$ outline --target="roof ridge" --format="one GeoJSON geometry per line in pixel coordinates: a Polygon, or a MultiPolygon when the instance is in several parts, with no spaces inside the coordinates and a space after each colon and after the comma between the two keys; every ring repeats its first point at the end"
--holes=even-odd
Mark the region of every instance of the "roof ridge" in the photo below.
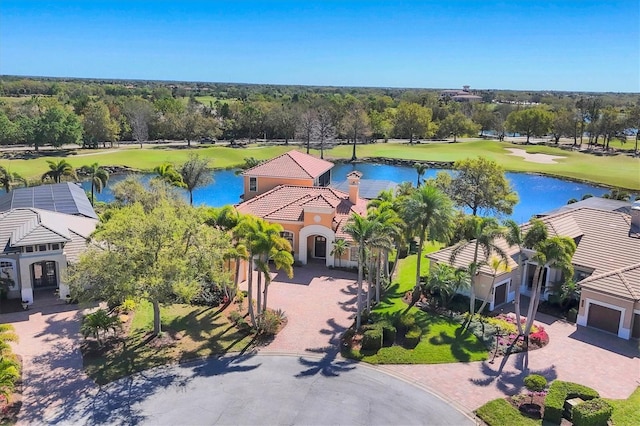
{"type": "Polygon", "coordinates": [[[613,270],[607,271],[597,275],[593,275],[581,281],[580,283],[588,283],[592,281],[613,275],[623,273],[633,269],[640,268],[640,262],[613,270]]]}
{"type": "Polygon", "coordinates": [[[636,294],[634,290],[629,284],[622,273],[623,272],[617,272],[618,277],[619,277],[623,284],[635,300],[640,300],[640,297],[636,294]]]}
{"type": "Polygon", "coordinates": [[[282,205],[272,210],[265,214],[265,218],[266,217],[282,210],[294,204],[307,197],[309,197],[309,194],[304,194],[299,198],[295,199],[284,205],[282,205]]]}

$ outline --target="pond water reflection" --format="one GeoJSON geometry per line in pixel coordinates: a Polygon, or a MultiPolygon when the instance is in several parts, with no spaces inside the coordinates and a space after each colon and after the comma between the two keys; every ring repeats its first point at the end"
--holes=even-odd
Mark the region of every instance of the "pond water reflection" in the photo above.
{"type": "MultiPolygon", "coordinates": [[[[607,189],[584,183],[579,183],[546,176],[520,173],[506,173],[508,178],[520,197],[520,201],[515,207],[511,218],[519,222],[526,222],[532,215],[555,209],[565,204],[571,198],[581,199],[585,194],[600,196],[608,192],[607,189]]],[[[214,182],[206,187],[195,189],[194,194],[194,205],[203,204],[216,207],[240,202],[239,197],[243,190],[242,178],[236,175],[233,170],[222,170],[213,172],[214,182]]],[[[336,164],[332,172],[332,183],[339,183],[346,180],[346,174],[356,169],[363,173],[363,179],[389,180],[397,183],[408,181],[415,185],[417,177],[417,173],[413,168],[404,166],[362,163],[356,164],[336,164]]],[[[113,201],[113,195],[109,189],[112,185],[124,179],[126,175],[113,175],[104,191],[96,196],[99,201],[113,201]]],[[[434,177],[440,169],[430,169],[425,173],[425,178],[434,177]]],[[[148,181],[154,175],[143,175],[143,180],[148,181]]],[[[81,183],[85,189],[91,189],[88,182],[81,183]]],[[[183,191],[186,199],[187,192],[183,191]]]]}

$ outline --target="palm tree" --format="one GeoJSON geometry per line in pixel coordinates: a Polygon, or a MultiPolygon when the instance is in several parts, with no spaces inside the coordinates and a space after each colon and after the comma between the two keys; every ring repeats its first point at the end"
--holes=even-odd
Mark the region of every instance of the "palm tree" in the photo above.
{"type": "Polygon", "coordinates": [[[5,400],[9,401],[12,394],[15,388],[15,384],[20,377],[18,364],[14,361],[9,359],[0,358],[0,394],[5,400]]]}
{"type": "Polygon", "coordinates": [[[197,187],[204,186],[213,181],[213,177],[209,168],[209,161],[191,153],[187,162],[184,163],[180,168],[179,172],[185,187],[189,193],[190,205],[193,205],[193,192],[197,187]]]}
{"type": "Polygon", "coordinates": [[[473,259],[467,268],[472,281],[470,289],[470,305],[469,310],[470,312],[469,323],[473,317],[475,312],[475,304],[476,296],[475,291],[476,281],[479,273],[482,266],[488,265],[491,255],[495,253],[506,265],[507,261],[507,256],[503,249],[496,244],[498,239],[502,237],[504,233],[504,229],[500,226],[495,218],[487,217],[470,216],[466,220],[467,222],[465,226],[468,227],[469,233],[473,238],[471,241],[467,240],[463,240],[456,245],[452,251],[450,260],[452,264],[464,249],[473,245],[473,259]]]}
{"type": "Polygon", "coordinates": [[[430,271],[425,290],[429,291],[438,295],[441,301],[441,305],[446,308],[458,291],[462,289],[470,287],[470,278],[466,270],[462,269],[457,269],[445,263],[440,263],[433,265],[430,271]]]}
{"type": "Polygon", "coordinates": [[[347,251],[349,247],[348,243],[345,239],[341,238],[334,241],[333,242],[333,247],[331,253],[329,254],[338,258],[339,266],[341,266],[341,258],[347,251]]]}
{"type": "Polygon", "coordinates": [[[368,214],[368,218],[379,222],[381,228],[380,232],[388,237],[384,242],[385,244],[380,244],[376,247],[375,266],[369,269],[370,273],[375,273],[376,291],[376,302],[379,303],[381,294],[380,283],[382,272],[387,280],[390,276],[389,266],[389,255],[395,246],[399,245],[403,235],[402,228],[403,223],[395,209],[393,203],[387,202],[380,202],[382,203],[369,204],[368,214]],[[381,263],[386,265],[382,271],[381,263]]]}
{"type": "Polygon", "coordinates": [[[428,169],[429,168],[427,164],[421,163],[416,163],[415,165],[414,163],[414,168],[417,172],[418,178],[417,176],[417,180],[416,187],[420,187],[423,181],[422,178],[428,169]]]}
{"type": "Polygon", "coordinates": [[[174,167],[171,163],[166,162],[154,168],[154,172],[157,173],[159,179],[173,186],[184,188],[186,187],[181,175],[174,167]]]}
{"type": "Polygon", "coordinates": [[[547,238],[547,231],[543,222],[539,219],[535,219],[530,222],[528,230],[523,234],[522,229],[514,220],[505,220],[503,223],[506,229],[504,236],[506,241],[511,247],[518,246],[517,260],[518,266],[518,281],[515,287],[515,292],[514,307],[519,336],[524,334],[521,321],[521,312],[520,312],[522,276],[524,262],[527,258],[524,248],[536,246],[539,242],[547,238]]]}
{"type": "Polygon", "coordinates": [[[534,320],[534,316],[537,311],[540,299],[540,291],[545,274],[543,273],[543,269],[552,267],[560,270],[565,280],[571,280],[573,277],[573,266],[571,262],[573,255],[576,250],[576,245],[573,239],[564,236],[560,237],[551,237],[539,242],[534,248],[535,252],[532,259],[537,265],[535,270],[533,279],[534,283],[526,322],[524,332],[525,340],[528,345],[528,339],[534,320]]]}
{"type": "Polygon", "coordinates": [[[362,286],[363,282],[364,266],[367,259],[367,247],[372,246],[378,246],[381,239],[389,238],[380,232],[382,227],[379,222],[361,216],[353,212],[344,228],[344,230],[353,240],[358,249],[358,253],[357,306],[356,329],[359,329],[361,325],[362,301],[362,286]]]}
{"type": "Polygon", "coordinates": [[[262,162],[253,157],[245,157],[244,160],[244,164],[238,168],[235,172],[236,176],[241,174],[245,171],[254,167],[260,164],[262,162]]]}
{"type": "Polygon", "coordinates": [[[83,166],[82,169],[89,177],[91,182],[91,204],[94,205],[94,191],[100,194],[105,186],[106,186],[109,179],[109,173],[104,169],[97,164],[99,163],[94,163],[88,166],[83,166]]]}
{"type": "Polygon", "coordinates": [[[14,186],[21,185],[27,186],[27,181],[22,176],[15,172],[12,173],[2,166],[0,166],[0,184],[5,190],[8,193],[14,186]]]}
{"type": "Polygon", "coordinates": [[[41,178],[42,182],[43,181],[49,180],[55,183],[60,183],[63,176],[68,176],[77,180],[77,176],[75,171],[73,167],[65,160],[63,159],[56,162],[52,160],[47,160],[48,165],[50,170],[43,174],[41,178]]]}
{"type": "Polygon", "coordinates": [[[420,288],[420,278],[422,254],[425,241],[429,238],[436,241],[447,241],[449,237],[451,223],[453,212],[452,202],[448,196],[438,189],[430,185],[424,185],[416,190],[403,201],[402,211],[401,215],[409,229],[413,230],[413,235],[418,237],[418,253],[416,269],[416,280],[414,288],[413,304],[418,299],[420,288]]]}

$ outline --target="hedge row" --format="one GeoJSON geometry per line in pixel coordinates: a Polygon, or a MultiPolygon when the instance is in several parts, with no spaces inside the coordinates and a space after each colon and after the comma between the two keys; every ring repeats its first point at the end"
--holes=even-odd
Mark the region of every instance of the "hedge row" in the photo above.
{"type": "Polygon", "coordinates": [[[565,400],[578,397],[584,400],[589,400],[600,397],[598,392],[586,386],[570,382],[555,380],[550,386],[549,391],[545,399],[544,420],[557,424],[561,423],[565,400]]]}
{"type": "Polygon", "coordinates": [[[613,412],[613,407],[608,403],[602,399],[598,398],[595,398],[579,404],[573,408],[572,419],[574,426],[606,426],[613,412]]]}

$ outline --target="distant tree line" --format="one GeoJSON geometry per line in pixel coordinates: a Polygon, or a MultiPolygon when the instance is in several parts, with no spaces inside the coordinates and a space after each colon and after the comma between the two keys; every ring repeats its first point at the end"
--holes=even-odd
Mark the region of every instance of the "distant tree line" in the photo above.
{"type": "Polygon", "coordinates": [[[439,96],[439,91],[422,89],[351,88],[166,82],[33,79],[3,77],[0,83],[0,145],[25,144],[38,148],[45,145],[80,144],[85,147],[111,146],[120,141],[177,140],[196,141],[235,140],[303,141],[309,149],[312,142],[322,150],[331,140],[341,140],[354,144],[361,143],[392,138],[406,139],[411,143],[428,138],[445,139],[489,134],[502,140],[508,133],[518,133],[528,138],[546,136],[558,143],[561,138],[572,138],[575,146],[590,145],[609,149],[610,140],[616,139],[625,142],[629,136],[638,142],[637,130],[640,126],[640,100],[632,95],[481,91],[482,102],[461,103],[439,96]]]}

